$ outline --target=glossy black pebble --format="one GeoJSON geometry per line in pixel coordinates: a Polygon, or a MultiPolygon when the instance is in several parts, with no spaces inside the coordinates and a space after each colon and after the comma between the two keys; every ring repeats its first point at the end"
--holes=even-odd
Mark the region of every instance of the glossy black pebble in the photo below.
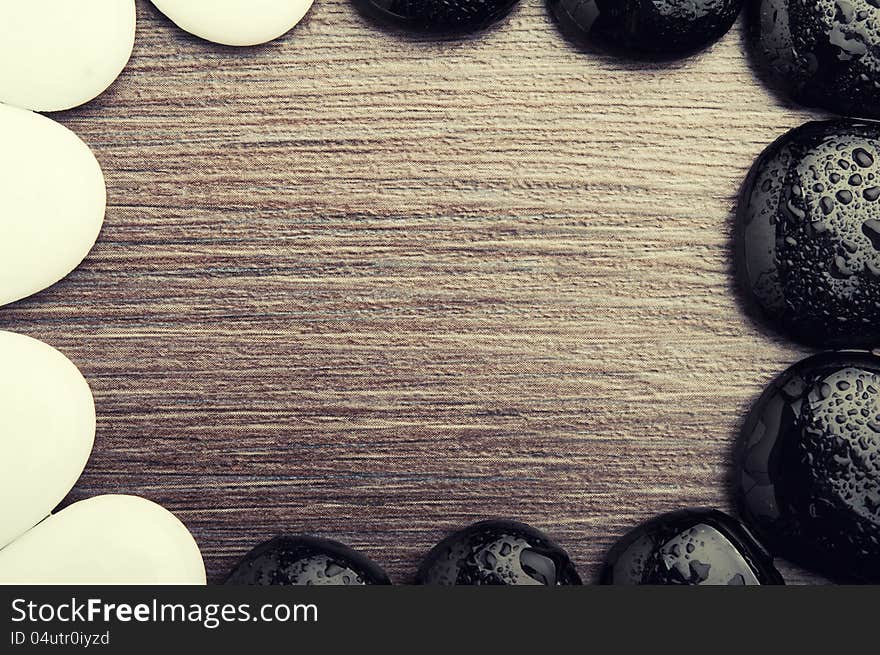
{"type": "Polygon", "coordinates": [[[769,555],[742,524],[724,513],[708,509],[690,509],[663,514],[639,526],[620,539],[607,554],[599,584],[610,585],[767,585],[784,584],[769,555]]]}
{"type": "Polygon", "coordinates": [[[357,4],[369,14],[415,31],[457,34],[478,31],[500,20],[510,13],[519,0],[354,0],[357,4]]]}
{"type": "Polygon", "coordinates": [[[775,553],[831,577],[845,581],[880,582],[880,356],[852,351],[817,355],[795,365],[774,381],[753,407],[744,426],[738,446],[737,484],[739,504],[744,517],[775,553]]]}
{"type": "Polygon", "coordinates": [[[424,585],[581,585],[581,580],[566,552],[540,532],[522,523],[504,520],[491,520],[477,523],[446,538],[430,551],[422,563],[415,582],[424,585]]]}
{"type": "Polygon", "coordinates": [[[869,349],[880,345],[880,123],[840,120],[807,124],[784,135],[758,158],[743,187],[739,203],[736,231],[737,272],[742,289],[778,327],[799,341],[822,347],[860,347],[869,349]]]}
{"type": "Polygon", "coordinates": [[[798,102],[849,116],[880,118],[880,2],[873,0],[752,0],[749,15],[752,50],[759,65],[764,69],[775,86],[798,102]]]}
{"type": "Polygon", "coordinates": [[[334,541],[307,536],[281,536],[263,543],[248,553],[229,575],[225,584],[234,585],[268,586],[275,585],[391,585],[388,575],[377,565],[365,556],[344,545],[334,541]]]}
{"type": "Polygon", "coordinates": [[[743,0],[548,0],[548,5],[564,28],[587,41],[611,51],[638,58],[667,59],[679,58],[706,48],[726,34],[732,27],[742,7],[743,0]]]}

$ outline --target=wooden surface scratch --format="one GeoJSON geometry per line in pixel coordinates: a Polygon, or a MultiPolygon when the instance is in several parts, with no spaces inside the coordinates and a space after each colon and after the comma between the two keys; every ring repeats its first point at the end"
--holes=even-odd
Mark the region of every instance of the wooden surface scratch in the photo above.
{"type": "MultiPolygon", "coordinates": [[[[473,40],[422,40],[370,24],[345,0],[318,0],[307,19],[282,40],[241,51],[190,38],[141,0],[136,50],[128,68],[109,92],[83,108],[54,116],[91,144],[106,173],[110,205],[96,250],[74,274],[48,291],[0,310],[0,328],[26,333],[58,347],[82,368],[95,393],[100,421],[94,454],[71,499],[109,492],[137,493],[168,506],[194,531],[214,583],[254,544],[281,532],[315,532],[365,550],[400,582],[410,581],[419,558],[449,530],[486,517],[512,517],[532,523],[563,543],[588,579],[613,539],[637,522],[662,511],[698,504],[730,510],[726,477],[738,424],[767,381],[807,352],[758,327],[743,313],[731,282],[729,245],[736,191],[755,156],[777,136],[814,115],[777,100],[760,84],[744,55],[741,26],[706,54],[665,67],[630,63],[578,49],[561,36],[542,3],[528,0],[502,25],[473,40]]],[[[790,582],[816,581],[809,574],[783,566],[790,582]]]]}

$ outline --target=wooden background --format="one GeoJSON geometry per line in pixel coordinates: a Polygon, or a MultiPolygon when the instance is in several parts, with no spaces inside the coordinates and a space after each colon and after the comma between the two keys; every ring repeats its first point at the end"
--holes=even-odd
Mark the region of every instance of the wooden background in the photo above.
{"type": "MultiPolygon", "coordinates": [[[[740,26],[705,55],[664,67],[629,63],[577,49],[561,36],[541,1],[525,0],[509,21],[474,40],[421,39],[381,29],[342,0],[319,0],[305,21],[284,38],[264,47],[239,50],[212,45],[185,34],[141,0],[137,44],[129,67],[110,91],[84,108],[54,116],[90,143],[105,170],[110,198],[106,224],[95,250],[78,271],[52,289],[0,311],[0,327],[37,337],[63,350],[82,370],[94,389],[100,421],[94,454],[70,500],[108,492],[141,494],[172,509],[191,529],[203,550],[211,581],[218,582],[251,546],[280,532],[313,532],[362,548],[401,582],[410,581],[420,556],[450,530],[487,517],[516,517],[546,530],[569,550],[587,579],[614,538],[644,518],[692,504],[730,509],[726,479],[735,432],[750,403],[774,375],[807,353],[747,319],[731,283],[729,250],[735,194],[750,164],[764,146],[811,115],[777,100],[760,84],[745,57],[740,26]]],[[[814,581],[810,575],[782,566],[790,582],[814,581]]]]}

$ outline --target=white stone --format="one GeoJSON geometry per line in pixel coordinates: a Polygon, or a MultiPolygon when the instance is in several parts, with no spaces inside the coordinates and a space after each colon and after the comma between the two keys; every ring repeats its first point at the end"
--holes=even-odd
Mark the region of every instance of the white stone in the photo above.
{"type": "Polygon", "coordinates": [[[182,29],[206,40],[230,46],[249,46],[265,43],[280,37],[294,27],[306,15],[314,0],[152,0],[154,5],[182,29]]]}
{"type": "Polygon", "coordinates": [[[204,585],[206,580],[204,564],[196,542],[183,524],[172,514],[157,504],[139,497],[118,495],[105,495],[78,502],[51,516],[0,551],[0,584],[147,584],[204,585]]]}
{"type": "Polygon", "coordinates": [[[146,499],[130,496],[101,496],[71,505],[55,515],[49,515],[74,486],[90,456],[96,432],[95,404],[88,384],[74,364],[53,347],[24,335],[0,331],[0,584],[205,584],[205,569],[199,549],[186,527],[168,511],[146,499]]]}
{"type": "Polygon", "coordinates": [[[89,148],[72,132],[54,121],[32,112],[0,104],[0,306],[31,295],[59,281],[79,265],[93,247],[102,226],[106,203],[106,188],[101,168],[89,148]]]}
{"type": "Polygon", "coordinates": [[[129,60],[133,48],[136,28],[136,10],[134,0],[0,0],[0,102],[39,111],[58,111],[78,106],[91,100],[106,90],[120,74],[129,60]]]}
{"type": "Polygon", "coordinates": [[[95,406],[89,386],[75,365],[57,350],[46,344],[23,335],[0,331],[0,548],[38,523],[66,496],[82,472],[92,450],[96,426],[95,406]]]}

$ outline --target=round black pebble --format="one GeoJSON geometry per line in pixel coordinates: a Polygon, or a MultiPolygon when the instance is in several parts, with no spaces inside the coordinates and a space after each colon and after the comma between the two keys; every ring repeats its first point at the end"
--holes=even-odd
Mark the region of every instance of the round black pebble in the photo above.
{"type": "Polygon", "coordinates": [[[583,584],[567,553],[542,533],[522,523],[504,520],[491,520],[477,523],[446,538],[430,551],[424,560],[417,575],[416,582],[422,585],[545,585],[550,586],[583,584]]]}
{"type": "Polygon", "coordinates": [[[843,581],[880,582],[880,356],[852,351],[820,354],[800,362],[776,379],[755,404],[744,426],[738,446],[737,486],[739,503],[744,517],[775,553],[828,576],[843,581]]]}
{"type": "Polygon", "coordinates": [[[663,514],[635,528],[616,543],[607,555],[600,579],[600,584],[609,585],[773,585],[784,584],[783,579],[773,565],[772,558],[741,523],[721,512],[707,509],[690,509],[663,514]]]}
{"type": "Polygon", "coordinates": [[[809,123],[784,135],[758,158],[743,187],[739,203],[736,231],[737,272],[742,289],[777,327],[803,343],[823,347],[871,348],[880,345],[880,124],[847,120],[809,123]]]}
{"type": "Polygon", "coordinates": [[[502,19],[510,13],[519,0],[354,0],[358,5],[372,16],[415,31],[456,34],[479,31],[502,19]]]}
{"type": "Polygon", "coordinates": [[[548,4],[563,28],[586,41],[591,42],[609,51],[640,59],[674,59],[692,54],[707,47],[725,35],[732,27],[742,7],[743,0],[548,0],[548,4]]]}
{"type": "Polygon", "coordinates": [[[757,62],[777,88],[798,102],[848,116],[880,118],[880,2],[872,0],[753,0],[749,18],[752,47],[757,62]]]}
{"type": "Polygon", "coordinates": [[[388,575],[377,565],[365,556],[344,545],[334,541],[307,536],[281,536],[261,544],[248,553],[229,575],[225,584],[259,586],[286,585],[391,585],[388,575]]]}

